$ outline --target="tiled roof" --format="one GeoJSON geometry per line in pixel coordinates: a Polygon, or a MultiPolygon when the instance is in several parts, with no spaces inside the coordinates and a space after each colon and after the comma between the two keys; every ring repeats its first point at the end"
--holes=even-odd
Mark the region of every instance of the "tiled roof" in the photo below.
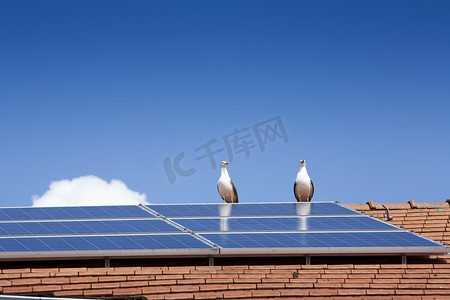
{"type": "MultiPolygon", "coordinates": [[[[316,260],[312,257],[312,265],[306,265],[300,257],[297,263],[276,263],[269,261],[248,259],[248,264],[225,264],[214,266],[195,265],[173,266],[148,266],[140,265],[105,268],[73,267],[50,267],[3,268],[0,274],[0,293],[19,295],[52,296],[78,298],[114,298],[127,296],[142,297],[149,299],[211,299],[248,298],[257,299],[281,297],[285,299],[298,297],[316,299],[450,299],[450,256],[434,256],[403,264],[399,261],[394,263],[380,259],[376,262],[357,257],[349,258],[345,261],[332,258],[316,260]]],[[[442,203],[415,203],[411,201],[403,204],[385,204],[394,218],[389,222],[441,242],[448,242],[450,229],[449,223],[450,209],[450,201],[442,203]]],[[[386,209],[380,204],[370,202],[360,205],[345,205],[383,220],[387,218],[386,209]]]]}

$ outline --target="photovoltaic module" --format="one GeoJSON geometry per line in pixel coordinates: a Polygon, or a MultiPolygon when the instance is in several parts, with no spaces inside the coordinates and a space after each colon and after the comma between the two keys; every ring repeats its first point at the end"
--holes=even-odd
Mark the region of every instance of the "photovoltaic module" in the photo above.
{"type": "Polygon", "coordinates": [[[217,257],[222,255],[233,256],[272,255],[399,255],[443,254],[448,252],[448,248],[434,241],[332,202],[313,202],[311,203],[250,203],[228,204],[183,204],[124,206],[55,207],[0,208],[0,259],[70,258],[137,257],[201,256],[217,257]]]}

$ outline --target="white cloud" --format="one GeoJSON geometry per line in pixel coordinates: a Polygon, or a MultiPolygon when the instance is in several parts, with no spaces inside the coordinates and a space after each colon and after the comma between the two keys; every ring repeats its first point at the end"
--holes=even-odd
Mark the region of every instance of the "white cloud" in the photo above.
{"type": "Polygon", "coordinates": [[[71,180],[65,180],[55,181],[50,184],[49,189],[40,197],[36,195],[32,196],[33,206],[83,206],[106,205],[136,205],[140,203],[147,204],[146,195],[130,190],[122,181],[113,179],[109,183],[101,178],[91,175],[75,178],[71,180]]]}

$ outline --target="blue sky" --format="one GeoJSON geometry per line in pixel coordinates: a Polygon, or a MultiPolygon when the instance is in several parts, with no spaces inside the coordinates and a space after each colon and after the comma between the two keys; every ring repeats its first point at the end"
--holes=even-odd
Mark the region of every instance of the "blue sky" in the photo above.
{"type": "Polygon", "coordinates": [[[342,203],[389,202],[441,202],[450,197],[450,3],[446,1],[0,1],[0,206],[31,206],[33,195],[43,196],[51,182],[93,175],[108,181],[117,179],[125,183],[130,190],[145,194],[150,203],[221,203],[216,187],[220,169],[214,169],[198,148],[215,138],[214,150],[225,149],[214,156],[215,161],[229,160],[226,141],[237,128],[239,144],[230,143],[233,157],[228,169],[237,187],[241,202],[262,202],[295,201],[292,189],[300,158],[306,160],[309,173],[315,184],[314,201],[338,201],[342,203]],[[274,119],[284,124],[284,139],[278,135],[266,140],[264,150],[258,144],[253,125],[274,119]],[[180,176],[177,172],[171,184],[163,163],[165,159],[172,161],[182,152],[181,168],[194,170],[192,175],[180,176]],[[243,141],[253,148],[240,152],[243,141]]]}

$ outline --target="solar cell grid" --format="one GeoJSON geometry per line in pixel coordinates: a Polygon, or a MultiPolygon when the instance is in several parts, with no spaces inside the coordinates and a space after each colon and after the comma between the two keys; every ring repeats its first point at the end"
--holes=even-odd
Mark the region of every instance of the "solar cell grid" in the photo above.
{"type": "Polygon", "coordinates": [[[332,248],[339,247],[404,247],[412,246],[429,247],[434,247],[439,246],[439,244],[404,231],[397,232],[358,232],[314,233],[310,232],[288,233],[247,233],[211,234],[205,233],[200,235],[225,248],[269,248],[273,247],[278,248],[303,248],[307,247],[311,248],[320,247],[332,248]]]}
{"type": "Polygon", "coordinates": [[[18,221],[41,220],[61,220],[84,219],[94,219],[137,218],[156,218],[154,216],[137,206],[87,206],[83,207],[38,207],[16,208],[0,208],[0,221],[18,221]]]}
{"type": "Polygon", "coordinates": [[[184,219],[174,219],[177,223],[195,232],[250,231],[291,231],[295,230],[302,231],[334,231],[357,230],[394,230],[399,229],[394,226],[366,216],[357,216],[353,217],[296,217],[256,218],[236,218],[184,219]]]}
{"type": "Polygon", "coordinates": [[[79,236],[57,237],[46,237],[0,238],[0,252],[29,252],[52,251],[79,251],[102,250],[130,250],[153,249],[207,249],[211,247],[196,239],[188,234],[182,234],[166,235],[163,234],[159,235],[131,235],[101,236],[79,236]]]}
{"type": "Polygon", "coordinates": [[[359,213],[350,209],[331,203],[270,203],[252,204],[241,203],[237,204],[203,204],[181,205],[148,205],[148,207],[166,217],[172,218],[195,217],[221,217],[232,216],[236,217],[245,216],[293,216],[298,215],[302,216],[317,215],[358,215],[359,213]]]}
{"type": "Polygon", "coordinates": [[[36,235],[67,235],[100,234],[131,233],[144,233],[179,232],[179,229],[159,219],[146,219],[142,220],[113,220],[97,221],[93,220],[87,221],[54,221],[40,222],[12,222],[4,223],[0,222],[0,236],[13,236],[36,235]]]}

